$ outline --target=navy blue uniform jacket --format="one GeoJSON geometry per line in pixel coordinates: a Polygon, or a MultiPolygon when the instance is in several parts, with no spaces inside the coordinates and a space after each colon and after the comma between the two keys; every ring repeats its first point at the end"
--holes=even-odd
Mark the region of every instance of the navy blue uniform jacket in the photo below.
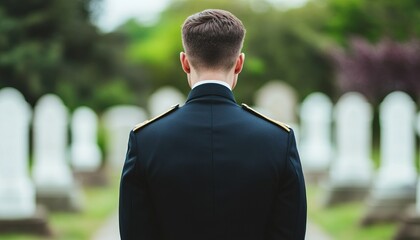
{"type": "Polygon", "coordinates": [[[121,180],[119,210],[120,232],[122,240],[273,240],[304,239],[306,226],[306,197],[304,180],[293,131],[289,131],[237,105],[230,89],[218,84],[211,83],[198,86],[191,91],[185,105],[152,122],[130,133],[127,153],[121,180]]]}

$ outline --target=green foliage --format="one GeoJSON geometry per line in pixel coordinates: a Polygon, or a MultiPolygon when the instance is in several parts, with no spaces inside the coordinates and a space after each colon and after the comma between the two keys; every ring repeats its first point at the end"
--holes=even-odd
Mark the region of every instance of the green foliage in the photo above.
{"type": "Polygon", "coordinates": [[[16,88],[21,91],[30,103],[34,104],[44,93],[57,93],[71,109],[81,105],[87,105],[97,110],[101,110],[116,103],[122,102],[121,97],[125,101],[133,103],[140,99],[126,97],[128,91],[119,94],[114,101],[101,102],[104,96],[102,88],[106,88],[116,79],[125,82],[118,86],[127,89],[134,87],[138,89],[144,85],[139,77],[141,69],[132,67],[123,60],[123,54],[124,42],[121,36],[115,33],[103,34],[90,22],[92,13],[89,7],[97,0],[81,0],[77,1],[57,0],[40,0],[30,1],[24,4],[10,0],[0,2],[0,88],[8,86],[16,88]]]}
{"type": "Polygon", "coordinates": [[[173,1],[169,8],[163,13],[159,22],[152,28],[139,25],[135,28],[132,20],[118,30],[128,36],[129,44],[127,51],[127,59],[150,70],[150,75],[153,89],[166,85],[173,85],[187,93],[188,89],[185,76],[181,69],[179,62],[179,53],[182,49],[180,29],[183,22],[187,16],[207,8],[221,8],[231,11],[243,21],[247,31],[244,49],[246,56],[244,69],[240,76],[240,81],[235,92],[238,101],[252,102],[255,90],[269,80],[280,79],[287,82],[296,88],[302,97],[313,91],[321,91],[332,94],[333,88],[328,61],[324,51],[327,40],[318,33],[323,29],[326,20],[325,7],[320,4],[310,4],[299,9],[287,10],[276,9],[264,1],[256,3],[251,1],[242,0],[224,1],[211,1],[207,0],[199,1],[187,0],[183,1],[173,1]],[[138,34],[141,30],[145,34],[138,34]],[[257,10],[254,6],[259,6],[257,10]]]}
{"type": "Polygon", "coordinates": [[[346,44],[349,38],[353,36],[357,36],[365,38],[373,42],[376,42],[383,38],[388,38],[399,41],[404,41],[420,37],[420,5],[420,1],[414,0],[397,1],[391,0],[326,0],[330,10],[331,16],[327,24],[328,28],[328,33],[341,44],[346,44]]]}
{"type": "Polygon", "coordinates": [[[20,1],[5,0],[0,2],[0,87],[14,87],[21,91],[32,105],[45,93],[57,93],[71,109],[81,105],[87,105],[100,112],[112,105],[121,103],[145,106],[150,93],[160,87],[166,85],[172,85],[186,93],[190,90],[179,62],[179,54],[182,50],[180,29],[183,22],[187,16],[207,8],[222,8],[230,11],[242,19],[247,29],[247,34],[244,49],[246,55],[245,66],[235,92],[238,101],[252,103],[255,91],[268,81],[275,79],[287,82],[297,90],[301,99],[311,92],[320,91],[334,97],[336,90],[329,54],[331,47],[342,46],[347,47],[351,36],[358,36],[375,43],[386,37],[395,41],[404,41],[420,37],[420,2],[415,0],[398,1],[390,0],[314,0],[299,8],[279,9],[265,1],[247,0],[234,0],[230,1],[218,0],[173,0],[155,25],[143,25],[131,19],[111,33],[102,33],[91,23],[91,19],[101,12],[92,12],[92,6],[97,6],[102,0],[33,0],[21,5],[20,1]]]}
{"type": "Polygon", "coordinates": [[[254,79],[253,89],[257,88],[267,81],[274,79],[279,79],[288,83],[294,87],[298,92],[301,98],[314,91],[320,91],[325,92],[331,95],[333,90],[328,61],[324,53],[324,45],[327,40],[319,34],[323,27],[323,22],[326,15],[324,7],[313,4],[309,4],[302,8],[279,12],[275,10],[260,15],[258,19],[253,19],[252,23],[248,22],[250,27],[247,41],[246,50],[252,58],[256,58],[260,60],[264,63],[264,70],[258,74],[255,72],[248,72],[246,67],[242,78],[248,79],[254,79]]]}

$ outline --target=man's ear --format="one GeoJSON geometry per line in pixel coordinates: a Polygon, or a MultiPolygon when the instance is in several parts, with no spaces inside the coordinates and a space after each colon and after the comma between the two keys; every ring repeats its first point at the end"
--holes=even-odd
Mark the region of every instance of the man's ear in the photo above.
{"type": "Polygon", "coordinates": [[[245,54],[243,53],[241,53],[238,58],[237,58],[235,67],[234,72],[236,74],[238,74],[242,71],[244,62],[245,60],[245,54]]]}
{"type": "Polygon", "coordinates": [[[180,55],[180,59],[183,70],[186,74],[189,74],[191,72],[190,65],[190,64],[186,55],[185,52],[181,52],[180,55]]]}

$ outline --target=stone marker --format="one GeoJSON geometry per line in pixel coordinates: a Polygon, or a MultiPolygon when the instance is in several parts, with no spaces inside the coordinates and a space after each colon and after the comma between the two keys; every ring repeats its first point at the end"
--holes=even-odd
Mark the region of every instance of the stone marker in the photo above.
{"type": "Polygon", "coordinates": [[[260,112],[269,117],[282,122],[292,127],[296,138],[297,142],[299,142],[299,128],[298,128],[296,112],[297,106],[297,95],[295,90],[290,86],[283,82],[276,80],[274,80],[267,83],[258,90],[255,96],[255,106],[260,112]]]}
{"type": "Polygon", "coordinates": [[[102,154],[97,143],[97,137],[98,119],[94,111],[87,107],[79,107],[74,111],[71,126],[72,139],[71,154],[71,162],[76,175],[77,179],[82,181],[83,184],[90,185],[106,185],[106,178],[105,173],[101,167],[102,154]]]}
{"type": "Polygon", "coordinates": [[[301,125],[300,129],[302,137],[301,137],[299,146],[301,158],[305,173],[305,177],[308,181],[315,180],[315,181],[322,177],[326,174],[330,164],[333,152],[331,140],[332,104],[330,99],[324,93],[313,93],[305,98],[300,108],[300,119],[301,125]]]}
{"type": "Polygon", "coordinates": [[[105,112],[103,116],[103,120],[106,131],[106,161],[110,163],[113,171],[119,172],[122,168],[125,158],[126,153],[129,134],[136,124],[147,120],[147,116],[145,112],[142,108],[136,106],[126,105],[121,105],[112,107],[105,112]]]}
{"type": "Polygon", "coordinates": [[[167,86],[166,86],[159,89],[152,94],[148,102],[148,109],[151,117],[157,116],[158,115],[166,111],[172,106],[176,104],[182,104],[186,101],[184,96],[180,91],[173,87],[167,86]]]}
{"type": "Polygon", "coordinates": [[[258,90],[255,97],[255,103],[257,107],[264,110],[265,114],[269,115],[272,118],[284,122],[288,124],[297,122],[296,113],[297,99],[297,95],[294,89],[285,83],[278,81],[270,81],[258,90]]]}
{"type": "Polygon", "coordinates": [[[34,157],[33,176],[36,187],[38,201],[42,203],[52,210],[67,211],[77,211],[81,209],[81,192],[74,180],[67,158],[67,120],[68,114],[66,108],[60,99],[56,96],[51,94],[47,94],[38,101],[35,108],[35,113],[33,126],[34,128],[34,157]]]}
{"type": "Polygon", "coordinates": [[[420,190],[420,179],[419,179],[417,184],[417,195],[416,204],[410,204],[410,205],[404,212],[403,210],[404,217],[403,215],[401,223],[393,239],[398,240],[415,240],[420,239],[420,211],[419,207],[420,202],[420,198],[419,194],[420,190]]]}
{"type": "Polygon", "coordinates": [[[328,206],[343,202],[363,200],[366,196],[370,187],[373,176],[373,160],[371,159],[372,137],[372,110],[370,105],[361,94],[353,92],[345,94],[341,97],[335,107],[336,133],[337,150],[336,155],[329,172],[329,177],[327,185],[327,193],[324,200],[324,205],[328,206]]]}
{"type": "Polygon", "coordinates": [[[400,218],[408,204],[414,203],[415,199],[417,175],[415,165],[415,134],[414,130],[415,104],[409,96],[402,92],[393,92],[387,96],[381,104],[380,109],[381,149],[381,165],[374,183],[367,206],[367,212],[362,220],[362,225],[368,225],[376,222],[398,220],[400,218]]]}
{"type": "MultiPolygon", "coordinates": [[[[406,214],[402,221],[398,230],[394,238],[394,239],[399,240],[415,240],[420,239],[420,178],[418,178],[417,184],[416,197],[416,201],[415,205],[411,205],[406,212],[406,214]]],[[[417,132],[420,136],[420,113],[418,113],[416,123],[417,132]]]]}
{"type": "MultiPolygon", "coordinates": [[[[420,178],[419,176],[417,183],[416,196],[416,200],[415,211],[416,215],[420,217],[420,178]]],[[[420,111],[417,115],[416,122],[416,127],[417,133],[420,137],[420,111]]],[[[420,238],[420,231],[418,232],[419,234],[419,240],[420,238]]],[[[419,226],[420,228],[420,225],[419,226]]]]}
{"type": "Polygon", "coordinates": [[[417,133],[420,137],[420,111],[417,115],[416,124],[417,133]]]}
{"type": "Polygon", "coordinates": [[[22,95],[17,90],[10,88],[5,88],[0,90],[0,171],[0,234],[7,232],[23,232],[36,234],[49,235],[50,232],[47,224],[46,215],[40,208],[36,209],[36,199],[35,190],[29,176],[29,125],[31,117],[31,111],[29,106],[22,95]]]}

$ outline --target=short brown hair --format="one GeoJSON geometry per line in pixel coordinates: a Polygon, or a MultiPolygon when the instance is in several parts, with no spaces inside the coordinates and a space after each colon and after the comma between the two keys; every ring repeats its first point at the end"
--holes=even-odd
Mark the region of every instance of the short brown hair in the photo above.
{"type": "Polygon", "coordinates": [[[182,40],[184,49],[189,58],[190,64],[196,68],[219,69],[223,69],[227,70],[233,67],[236,59],[239,55],[242,48],[245,34],[245,29],[241,21],[231,13],[224,10],[212,9],[208,9],[192,15],[186,19],[182,27],[182,40]]]}

